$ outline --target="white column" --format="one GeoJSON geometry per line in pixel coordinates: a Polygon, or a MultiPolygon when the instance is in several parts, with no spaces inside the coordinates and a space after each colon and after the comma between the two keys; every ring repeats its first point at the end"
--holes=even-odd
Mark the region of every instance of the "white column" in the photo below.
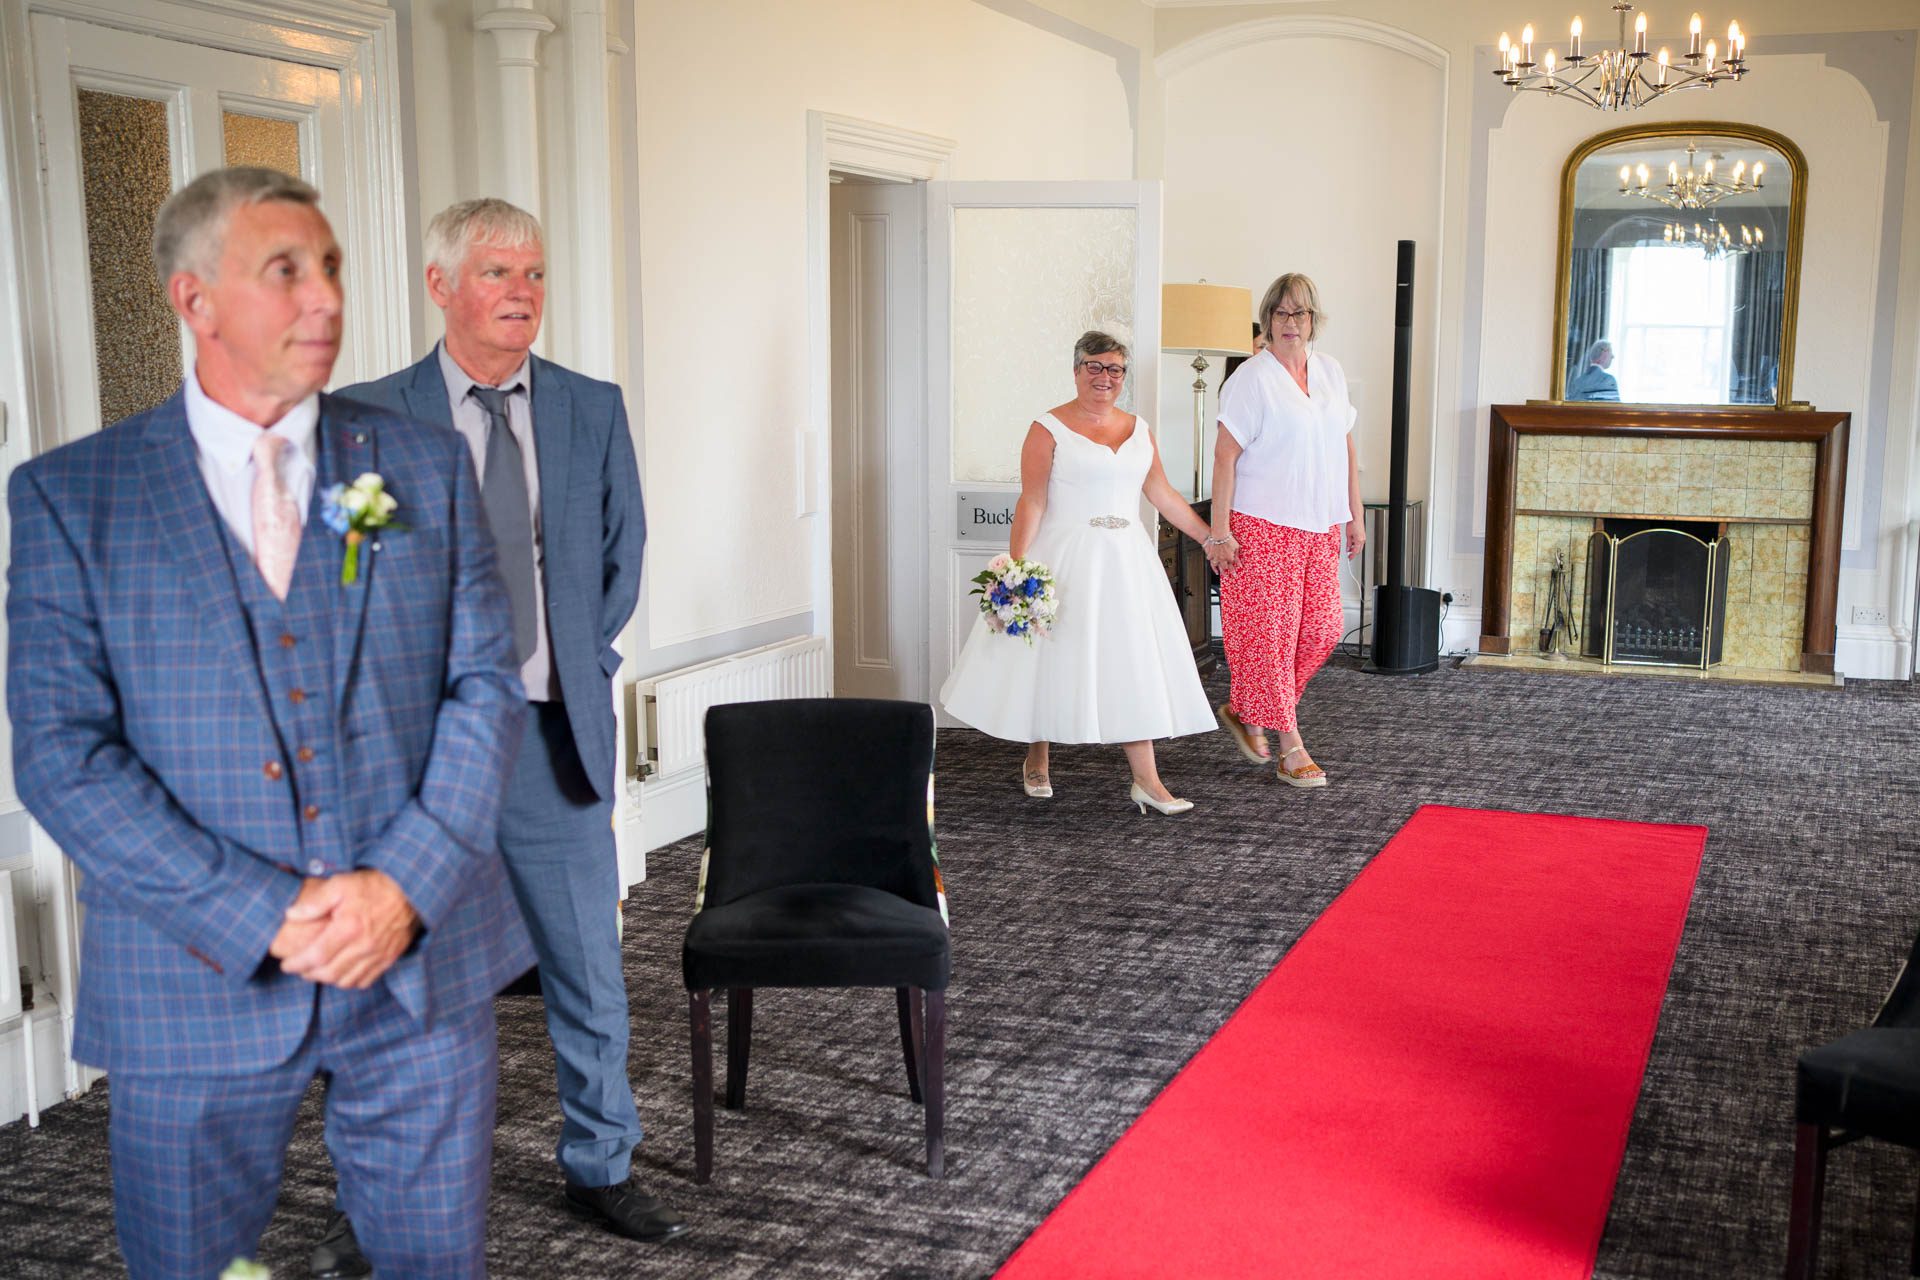
{"type": "Polygon", "coordinates": [[[541,211],[540,146],[537,73],[539,66],[537,50],[540,37],[556,29],[553,22],[534,8],[534,0],[501,0],[498,7],[475,18],[476,28],[494,36],[496,47],[495,80],[501,127],[498,137],[499,196],[539,217],[541,211]]]}
{"type": "Polygon", "coordinates": [[[625,52],[625,43],[607,34],[607,0],[570,0],[566,40],[571,101],[572,193],[568,211],[575,271],[565,286],[574,298],[571,357],[580,371],[608,380],[617,375],[616,344],[621,327],[614,312],[619,289],[614,271],[615,191],[612,140],[612,55],[625,52]]]}

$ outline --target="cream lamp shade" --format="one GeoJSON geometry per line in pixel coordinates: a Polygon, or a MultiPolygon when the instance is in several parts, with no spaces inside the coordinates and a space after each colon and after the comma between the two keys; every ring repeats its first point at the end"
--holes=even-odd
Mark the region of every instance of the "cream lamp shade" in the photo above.
{"type": "Polygon", "coordinates": [[[1203,283],[1162,285],[1162,351],[1191,352],[1198,354],[1251,355],[1252,292],[1244,288],[1203,283]]]}

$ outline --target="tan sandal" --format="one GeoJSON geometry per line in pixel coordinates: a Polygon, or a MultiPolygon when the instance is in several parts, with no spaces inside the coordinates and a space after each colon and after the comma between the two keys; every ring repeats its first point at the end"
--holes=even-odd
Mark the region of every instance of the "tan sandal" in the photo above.
{"type": "Polygon", "coordinates": [[[1273,761],[1263,729],[1247,726],[1232,709],[1230,702],[1223,702],[1217,709],[1220,723],[1230,734],[1241,753],[1254,765],[1264,765],[1273,761]]]}
{"type": "Polygon", "coordinates": [[[1302,745],[1284,750],[1276,767],[1276,777],[1282,782],[1297,788],[1314,788],[1325,787],[1328,781],[1325,771],[1308,756],[1306,764],[1289,769],[1285,763],[1286,759],[1295,754],[1307,755],[1307,749],[1302,745]]]}

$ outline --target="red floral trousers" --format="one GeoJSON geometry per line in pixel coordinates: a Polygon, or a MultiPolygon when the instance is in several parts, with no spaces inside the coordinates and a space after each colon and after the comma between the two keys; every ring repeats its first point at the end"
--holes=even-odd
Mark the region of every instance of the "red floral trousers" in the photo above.
{"type": "Polygon", "coordinates": [[[1238,545],[1237,565],[1221,578],[1222,629],[1230,674],[1230,700],[1233,711],[1245,724],[1286,732],[1297,729],[1296,708],[1306,685],[1340,641],[1343,617],[1339,584],[1340,527],[1313,534],[1235,511],[1230,516],[1229,529],[1238,545]]]}

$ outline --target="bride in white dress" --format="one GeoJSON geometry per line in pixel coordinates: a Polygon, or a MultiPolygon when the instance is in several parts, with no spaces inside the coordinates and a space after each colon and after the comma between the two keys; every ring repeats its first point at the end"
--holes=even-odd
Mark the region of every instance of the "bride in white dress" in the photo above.
{"type": "Polygon", "coordinates": [[[1052,570],[1058,601],[1051,634],[1030,644],[988,628],[983,616],[976,624],[940,696],[947,712],[995,737],[1030,743],[1022,776],[1028,796],[1050,798],[1049,742],[1122,743],[1132,772],[1131,800],[1165,814],[1186,812],[1193,804],[1173,796],[1158,776],[1152,739],[1209,731],[1216,726],[1153,535],[1138,519],[1142,492],[1163,517],[1203,544],[1211,531],[1168,482],[1147,423],[1114,407],[1127,373],[1128,348],[1105,333],[1085,333],[1074,349],[1075,398],[1033,422],[1022,449],[1022,489],[1011,528],[1010,554],[1042,562],[1052,570]]]}

